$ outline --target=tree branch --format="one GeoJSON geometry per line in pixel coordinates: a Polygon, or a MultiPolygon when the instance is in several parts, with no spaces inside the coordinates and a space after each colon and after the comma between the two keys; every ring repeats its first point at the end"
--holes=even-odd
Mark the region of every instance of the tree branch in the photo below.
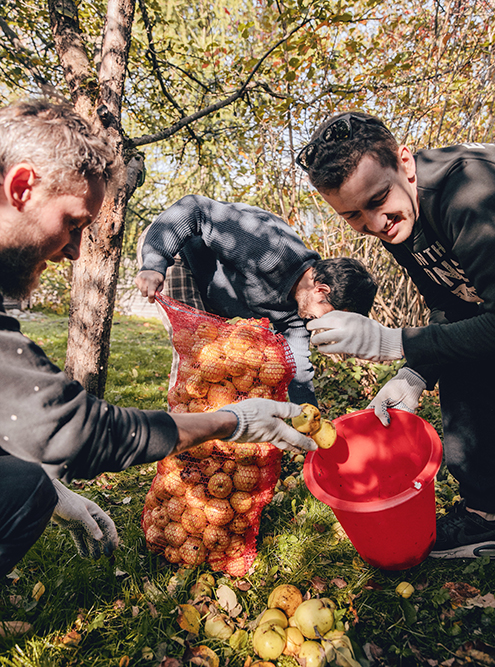
{"type": "MultiPolygon", "coordinates": [[[[156,53],[153,36],[153,33],[148,14],[144,0],[139,0],[140,9],[145,26],[149,47],[149,54],[153,67],[156,76],[163,94],[165,97],[179,113],[182,118],[185,118],[185,113],[172,95],[168,91],[162,76],[156,53]]],[[[194,131],[191,127],[187,126],[187,129],[191,137],[200,145],[202,144],[194,131]]]]}
{"type": "Polygon", "coordinates": [[[65,97],[44,77],[40,74],[31,62],[32,53],[24,46],[16,34],[2,17],[0,17],[0,26],[6,38],[10,43],[14,49],[13,54],[17,61],[27,69],[35,82],[39,87],[42,93],[59,101],[66,101],[65,97]]]}
{"type": "Polygon", "coordinates": [[[151,135],[145,135],[129,140],[133,146],[141,146],[152,143],[171,137],[183,128],[192,123],[231,104],[235,101],[243,96],[245,92],[255,87],[256,84],[250,85],[252,80],[264,62],[277,48],[308,23],[312,19],[304,19],[300,24],[283,37],[263,55],[252,69],[245,81],[240,88],[226,98],[197,111],[175,123],[168,128],[151,135]]]}

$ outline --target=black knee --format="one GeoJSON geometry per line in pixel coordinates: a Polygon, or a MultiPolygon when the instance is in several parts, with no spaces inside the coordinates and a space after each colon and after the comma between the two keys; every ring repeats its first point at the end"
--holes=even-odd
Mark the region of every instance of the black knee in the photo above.
{"type": "Polygon", "coordinates": [[[38,464],[24,461],[11,456],[0,456],[0,478],[2,482],[0,492],[0,574],[4,574],[20,560],[41,535],[49,521],[58,500],[57,494],[51,480],[38,464]]]}

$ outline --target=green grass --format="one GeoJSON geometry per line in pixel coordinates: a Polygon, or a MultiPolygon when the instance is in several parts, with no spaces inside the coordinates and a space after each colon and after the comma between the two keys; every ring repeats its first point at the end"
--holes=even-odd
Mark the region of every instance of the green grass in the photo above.
{"type": "MultiPolygon", "coordinates": [[[[221,666],[243,667],[253,654],[251,646],[234,652],[227,642],[189,635],[177,623],[177,605],[189,600],[189,587],[206,568],[178,571],[147,551],[139,523],[144,500],[156,471],[155,464],[75,482],[71,487],[90,497],[112,516],[119,530],[121,544],[113,559],[94,562],[79,558],[69,535],[52,524],[0,588],[0,622],[13,620],[29,623],[33,629],[24,635],[0,639],[0,665],[11,667],[92,667],[159,666],[163,656],[182,658],[188,645],[208,644],[219,655],[221,666]],[[38,602],[31,593],[39,581],[46,587],[38,602]]],[[[485,561],[438,561],[430,559],[405,572],[383,572],[364,563],[340,529],[331,510],[311,495],[301,479],[302,465],[284,453],[282,480],[291,474],[299,481],[294,488],[284,487],[262,514],[255,567],[245,578],[241,591],[230,577],[215,572],[216,584],[227,583],[235,592],[243,610],[236,622],[248,626],[266,606],[268,595],[274,586],[285,581],[296,585],[303,591],[330,597],[337,603],[339,623],[351,636],[364,666],[364,647],[374,652],[376,666],[494,664],[495,612],[492,606],[471,608],[455,604],[444,584],[468,584],[484,595],[495,591],[495,565],[485,561]],[[397,596],[394,589],[401,580],[411,581],[417,590],[407,601],[397,596]]],[[[106,399],[117,404],[155,409],[165,407],[171,349],[160,321],[118,316],[113,329],[106,399]]],[[[49,315],[42,321],[22,323],[23,331],[42,346],[50,358],[63,367],[67,320],[49,315]]],[[[457,494],[455,481],[448,474],[437,485],[438,511],[446,511],[457,494]]],[[[439,429],[438,399],[433,392],[424,399],[421,413],[439,429]]],[[[341,372],[342,393],[358,401],[358,387],[341,372]]],[[[278,660],[277,667],[296,667],[293,657],[278,660]]]]}

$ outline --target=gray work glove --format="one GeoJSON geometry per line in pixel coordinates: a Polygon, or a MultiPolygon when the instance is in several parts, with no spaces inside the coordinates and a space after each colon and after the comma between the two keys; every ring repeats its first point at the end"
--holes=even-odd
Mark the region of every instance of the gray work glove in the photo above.
{"type": "Polygon", "coordinates": [[[418,373],[407,367],[402,367],[395,376],[384,385],[367,407],[374,410],[377,417],[385,427],[390,424],[390,416],[387,411],[389,408],[394,409],[399,409],[414,413],[418,405],[422,393],[426,388],[426,381],[418,373]]]}
{"type": "Polygon", "coordinates": [[[269,442],[281,449],[298,450],[316,450],[317,446],[313,439],[304,435],[285,423],[283,420],[297,416],[302,412],[301,406],[291,403],[259,398],[252,398],[222,407],[220,411],[231,411],[237,416],[238,426],[232,435],[225,440],[239,442],[269,442]]]}
{"type": "Polygon", "coordinates": [[[348,354],[361,358],[376,361],[396,360],[403,358],[402,341],[402,329],[388,329],[376,321],[357,313],[341,311],[332,311],[317,319],[311,320],[307,325],[308,331],[323,330],[313,334],[311,341],[324,354],[348,354]]]}
{"type": "Polygon", "coordinates": [[[60,526],[69,530],[77,548],[78,552],[81,556],[97,559],[102,555],[110,556],[117,547],[119,539],[114,522],[96,503],[67,489],[59,480],[52,480],[54,486],[58,496],[58,501],[51,519],[60,526]]]}

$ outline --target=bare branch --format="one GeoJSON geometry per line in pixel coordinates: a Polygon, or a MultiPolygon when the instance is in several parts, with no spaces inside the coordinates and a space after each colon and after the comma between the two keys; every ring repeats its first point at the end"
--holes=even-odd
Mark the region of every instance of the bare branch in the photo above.
{"type": "MultiPolygon", "coordinates": [[[[185,113],[172,95],[168,91],[162,76],[156,53],[153,36],[153,33],[148,14],[144,0],[139,0],[139,5],[145,26],[149,47],[149,55],[151,60],[155,75],[157,77],[162,93],[170,103],[179,113],[182,118],[185,118],[185,113]]],[[[200,145],[200,141],[193,129],[187,126],[187,129],[192,138],[200,145]]]]}
{"type": "Polygon", "coordinates": [[[258,61],[251,71],[243,84],[236,91],[226,98],[210,105],[188,116],[183,118],[169,127],[157,133],[150,135],[144,135],[131,140],[132,146],[141,146],[159,141],[172,136],[188,125],[231,104],[235,101],[240,98],[249,90],[253,89],[257,85],[250,83],[266,59],[282,44],[303,27],[310,22],[311,19],[305,19],[269,49],[258,61]]]}
{"type": "Polygon", "coordinates": [[[43,94],[61,101],[66,101],[64,96],[44,77],[40,74],[34,66],[31,60],[32,53],[28,49],[24,47],[21,41],[16,34],[2,17],[0,17],[0,27],[8,41],[11,43],[15,57],[19,63],[23,65],[29,72],[35,82],[39,87],[43,94]]]}

